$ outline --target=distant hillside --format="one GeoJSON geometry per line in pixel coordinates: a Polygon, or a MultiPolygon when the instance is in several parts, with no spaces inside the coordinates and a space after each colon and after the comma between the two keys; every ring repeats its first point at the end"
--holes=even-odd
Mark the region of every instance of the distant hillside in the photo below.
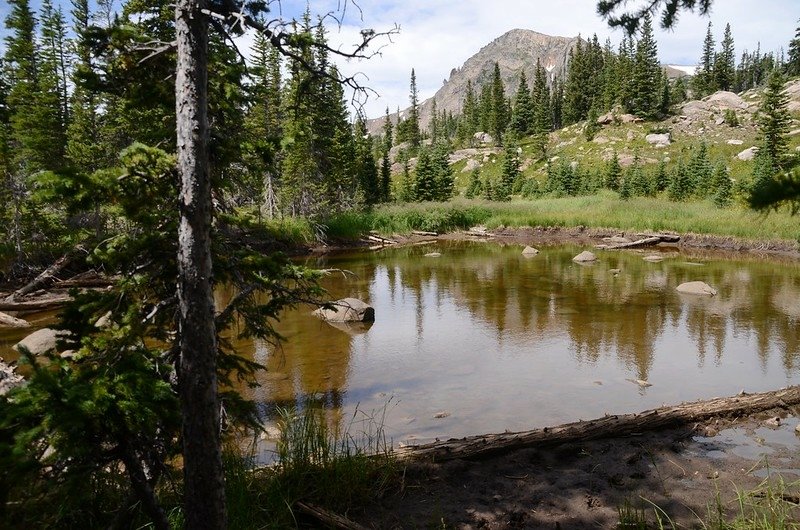
{"type": "MultiPolygon", "coordinates": [[[[433,97],[420,104],[420,121],[423,128],[427,127],[430,119],[432,104],[435,99],[439,111],[446,110],[455,113],[460,113],[462,101],[466,93],[467,80],[471,80],[475,85],[478,92],[483,84],[490,81],[495,62],[499,64],[500,72],[508,94],[514,95],[518,84],[519,73],[524,70],[529,82],[533,79],[535,66],[538,58],[548,71],[551,78],[562,75],[566,69],[569,51],[578,42],[578,37],[569,38],[545,35],[531,30],[514,29],[499,37],[484,47],[461,66],[452,70],[448,79],[433,97]]],[[[383,117],[369,120],[368,127],[373,134],[379,133],[383,117]]],[[[390,118],[396,123],[398,113],[393,113],[390,118]]],[[[401,116],[406,116],[407,109],[400,112],[401,116]]]]}

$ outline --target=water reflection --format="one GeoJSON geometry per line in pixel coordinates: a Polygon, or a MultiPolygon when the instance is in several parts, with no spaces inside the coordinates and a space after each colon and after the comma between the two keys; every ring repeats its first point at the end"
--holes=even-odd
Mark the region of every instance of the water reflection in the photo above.
{"type": "Polygon", "coordinates": [[[599,262],[585,267],[570,261],[581,248],[547,247],[535,258],[523,258],[520,247],[477,243],[441,243],[435,245],[309,259],[309,267],[350,269],[357,277],[328,277],[325,284],[333,299],[351,296],[370,302],[376,309],[376,323],[367,330],[337,329],[313,317],[307,307],[286,314],[279,329],[288,339],[280,350],[261,344],[239,344],[268,368],[261,387],[252,393],[269,419],[277,405],[299,404],[313,395],[327,409],[332,428],[341,428],[358,403],[362,410],[380,409],[392,397],[392,405],[386,413],[388,433],[398,441],[521,429],[597,416],[607,412],[628,412],[668,403],[733,394],[741,390],[762,391],[800,382],[797,364],[800,351],[800,268],[796,263],[731,260],[712,255],[690,256],[665,252],[663,262],[649,263],[636,252],[598,252],[599,262]],[[718,290],[716,297],[683,296],[674,290],[678,283],[702,279],[718,290]],[[631,384],[630,380],[649,380],[652,388],[631,384]],[[435,249],[443,254],[438,259],[423,256],[435,249]]]}
{"type": "MultiPolygon", "coordinates": [[[[585,267],[570,260],[582,247],[544,247],[536,257],[524,258],[520,247],[481,243],[439,243],[432,245],[307,259],[307,266],[351,270],[356,276],[329,276],[324,281],[332,299],[355,297],[371,303],[376,308],[376,321],[371,327],[338,329],[314,317],[309,306],[285,313],[278,329],[287,339],[280,349],[262,342],[238,341],[237,349],[268,367],[257,389],[241,389],[258,403],[266,422],[274,421],[278,407],[301,405],[310,399],[323,406],[332,429],[348,426],[356,406],[367,412],[388,406],[385,412],[387,434],[397,442],[522,429],[600,416],[607,412],[631,412],[667,403],[735,394],[741,390],[762,391],[800,382],[800,263],[731,259],[718,255],[665,252],[663,262],[644,262],[643,253],[598,251],[599,262],[585,267]],[[678,283],[702,280],[719,290],[716,297],[683,296],[674,290],[678,283]],[[652,387],[636,385],[630,380],[648,380],[652,387]],[[423,256],[436,249],[442,257],[431,258],[423,256]]],[[[218,292],[220,305],[231,293],[218,292]]]]}

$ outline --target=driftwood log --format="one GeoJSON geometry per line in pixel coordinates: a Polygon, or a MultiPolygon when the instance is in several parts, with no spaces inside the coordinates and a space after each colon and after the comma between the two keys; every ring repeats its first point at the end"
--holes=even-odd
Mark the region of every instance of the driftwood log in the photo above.
{"type": "Polygon", "coordinates": [[[311,517],[329,527],[345,530],[368,530],[367,528],[340,515],[329,511],[315,505],[299,502],[295,504],[299,511],[311,517]]]}
{"type": "Polygon", "coordinates": [[[663,241],[659,236],[652,236],[635,241],[627,243],[621,243],[607,246],[606,249],[610,250],[619,249],[636,248],[646,246],[654,245],[663,241]]]}
{"type": "Polygon", "coordinates": [[[0,311],[16,311],[20,312],[41,311],[59,308],[72,300],[71,296],[65,293],[62,293],[49,295],[47,297],[30,300],[18,301],[11,301],[7,298],[4,300],[0,301],[0,311]]]}
{"type": "Polygon", "coordinates": [[[22,319],[17,318],[2,312],[0,312],[0,327],[5,326],[5,327],[22,328],[30,327],[30,323],[22,319]]]}
{"type": "Polygon", "coordinates": [[[475,436],[401,448],[397,452],[398,458],[425,459],[440,461],[458,459],[477,459],[523,448],[552,446],[565,443],[629,435],[708,420],[714,417],[729,417],[754,413],[778,407],[783,408],[800,404],[800,385],[781,390],[685,403],[648,410],[637,414],[613,415],[593,420],[576,422],[522,432],[475,436]]]}
{"type": "Polygon", "coordinates": [[[416,230],[412,230],[411,233],[415,235],[422,236],[438,236],[438,232],[426,231],[416,230]]]}
{"type": "Polygon", "coordinates": [[[74,261],[77,256],[84,250],[81,246],[76,248],[62,256],[30,282],[14,292],[3,300],[5,302],[12,302],[16,299],[24,296],[46,286],[57,279],[57,275],[74,261]]]}

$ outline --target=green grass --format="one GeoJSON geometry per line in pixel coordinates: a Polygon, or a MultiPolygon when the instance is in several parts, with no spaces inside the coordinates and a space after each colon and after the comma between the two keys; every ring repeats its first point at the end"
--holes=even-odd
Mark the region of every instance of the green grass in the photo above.
{"type": "Polygon", "coordinates": [[[278,424],[281,434],[277,447],[277,464],[266,468],[256,468],[252,451],[243,451],[238,447],[228,447],[224,459],[230,529],[275,528],[296,527],[299,515],[294,508],[299,501],[324,507],[338,514],[346,514],[349,510],[366,506],[397,481],[399,470],[390,450],[390,445],[383,435],[382,416],[366,415],[357,410],[343,433],[330,432],[324,410],[307,405],[302,411],[288,409],[282,411],[278,424]]]}
{"type": "Polygon", "coordinates": [[[797,241],[800,237],[800,221],[785,212],[757,213],[742,207],[720,209],[705,201],[678,203],[658,198],[634,198],[624,202],[615,193],[606,191],[598,195],[513,201],[507,203],[460,199],[445,203],[400,204],[380,207],[368,213],[341,215],[324,223],[327,235],[335,237],[351,237],[374,230],[386,235],[395,233],[406,234],[414,230],[445,232],[468,228],[480,224],[493,228],[500,226],[512,227],[537,226],[605,228],[627,231],[668,231],[733,237],[750,240],[782,240],[797,241]]]}

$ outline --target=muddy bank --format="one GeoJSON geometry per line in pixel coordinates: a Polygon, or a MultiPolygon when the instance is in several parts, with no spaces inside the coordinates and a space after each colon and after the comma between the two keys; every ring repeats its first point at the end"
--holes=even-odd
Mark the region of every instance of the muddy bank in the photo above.
{"type": "MultiPolygon", "coordinates": [[[[434,235],[404,234],[394,234],[382,237],[383,242],[364,239],[354,240],[336,240],[323,245],[312,245],[292,250],[292,255],[312,254],[371,248],[375,250],[385,247],[421,244],[426,242],[447,241],[491,241],[500,244],[537,245],[553,245],[568,244],[597,246],[604,243],[604,238],[621,237],[633,240],[640,239],[645,232],[641,231],[628,231],[606,228],[590,228],[580,226],[571,228],[559,227],[499,227],[495,229],[463,230],[434,235]]],[[[677,243],[661,243],[656,247],[688,250],[693,252],[710,251],[740,256],[744,253],[757,257],[800,260],[800,243],[787,240],[772,240],[760,241],[738,238],[731,236],[721,236],[687,233],[661,232],[681,237],[677,243]]]]}
{"type": "Polygon", "coordinates": [[[702,527],[719,494],[721,504],[731,516],[739,512],[735,491],[757,488],[767,477],[776,482],[779,476],[788,483],[795,482],[787,493],[798,495],[797,482],[800,478],[800,437],[795,433],[800,407],[769,410],[746,418],[732,419],[717,418],[698,424],[629,436],[576,443],[569,443],[546,449],[522,449],[500,456],[479,460],[454,460],[441,463],[412,463],[406,469],[401,491],[390,495],[364,513],[350,515],[368,528],[455,528],[459,529],[556,528],[615,528],[619,519],[618,508],[626,503],[646,511],[651,524],[655,523],[654,506],[664,511],[678,528],[702,527]]]}

